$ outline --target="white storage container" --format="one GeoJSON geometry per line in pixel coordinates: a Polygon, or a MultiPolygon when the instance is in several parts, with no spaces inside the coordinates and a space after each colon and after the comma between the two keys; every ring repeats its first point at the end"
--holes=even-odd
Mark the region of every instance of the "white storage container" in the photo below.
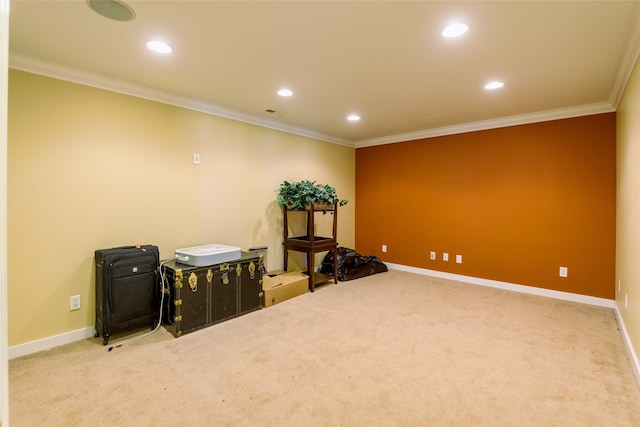
{"type": "Polygon", "coordinates": [[[179,249],[175,250],[175,256],[178,262],[198,267],[218,264],[235,260],[241,258],[241,248],[237,247],[220,244],[209,244],[205,245],[179,249]]]}

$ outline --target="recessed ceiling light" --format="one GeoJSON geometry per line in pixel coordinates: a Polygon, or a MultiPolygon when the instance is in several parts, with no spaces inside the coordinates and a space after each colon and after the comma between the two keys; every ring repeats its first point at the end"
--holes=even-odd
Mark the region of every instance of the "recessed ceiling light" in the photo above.
{"type": "Polygon", "coordinates": [[[135,19],[135,13],[132,8],[121,1],[117,0],[86,0],[89,7],[97,13],[107,18],[119,21],[129,21],[135,19]]]}
{"type": "Polygon", "coordinates": [[[163,41],[159,40],[152,40],[147,42],[147,47],[151,50],[155,52],[166,54],[172,52],[172,47],[167,43],[163,41]]]}
{"type": "Polygon", "coordinates": [[[467,32],[468,26],[463,23],[456,22],[450,24],[443,29],[441,33],[443,37],[447,38],[451,38],[458,37],[462,35],[467,32]]]}
{"type": "Polygon", "coordinates": [[[486,84],[485,84],[484,88],[488,90],[492,90],[500,88],[504,86],[504,83],[500,81],[493,81],[486,84]]]}
{"type": "Polygon", "coordinates": [[[349,121],[358,121],[360,120],[360,116],[356,114],[352,114],[347,117],[348,122],[349,121]]]}
{"type": "Polygon", "coordinates": [[[289,97],[293,95],[293,93],[291,90],[283,88],[278,91],[277,94],[284,97],[289,97]]]}

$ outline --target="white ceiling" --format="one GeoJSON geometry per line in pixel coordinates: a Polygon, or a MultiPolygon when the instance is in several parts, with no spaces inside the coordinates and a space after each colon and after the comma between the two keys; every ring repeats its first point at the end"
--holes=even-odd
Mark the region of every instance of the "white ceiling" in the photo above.
{"type": "Polygon", "coordinates": [[[127,23],[108,19],[91,10],[85,0],[10,1],[10,67],[114,90],[356,147],[496,126],[614,111],[640,50],[639,1],[473,1],[469,2],[399,1],[126,1],[137,17],[127,23]],[[468,23],[469,31],[459,39],[444,39],[439,31],[454,18],[468,23]],[[146,41],[159,36],[175,48],[171,55],[158,55],[145,48],[146,41]],[[487,92],[482,86],[494,78],[506,82],[501,90],[487,92]],[[275,92],[283,86],[295,91],[291,98],[280,98],[275,92]],[[346,121],[348,113],[358,113],[363,119],[355,123],[346,121]]]}

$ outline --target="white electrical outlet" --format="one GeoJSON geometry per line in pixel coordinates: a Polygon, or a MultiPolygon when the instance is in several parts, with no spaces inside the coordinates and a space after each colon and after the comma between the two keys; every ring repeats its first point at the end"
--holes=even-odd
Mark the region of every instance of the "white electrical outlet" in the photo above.
{"type": "Polygon", "coordinates": [[[564,278],[568,277],[568,268],[566,267],[560,267],[559,272],[559,276],[564,278]]]}
{"type": "Polygon", "coordinates": [[[195,165],[199,165],[200,163],[200,155],[197,153],[193,153],[193,164],[195,165]]]}
{"type": "Polygon", "coordinates": [[[458,264],[462,264],[462,255],[456,255],[456,263],[458,264]]]}
{"type": "Polygon", "coordinates": [[[384,245],[383,243],[382,248],[382,252],[385,253],[387,252],[387,245],[384,245]]]}
{"type": "Polygon", "coordinates": [[[70,297],[70,310],[76,310],[80,309],[81,305],[81,302],[80,295],[75,295],[70,297]]]}
{"type": "Polygon", "coordinates": [[[443,261],[448,261],[449,259],[449,254],[445,252],[443,254],[443,261]]]}
{"type": "Polygon", "coordinates": [[[624,304],[625,310],[628,306],[628,295],[625,291],[624,304]]]}
{"type": "Polygon", "coordinates": [[[435,251],[431,251],[430,254],[430,260],[436,260],[436,253],[435,251]]]}

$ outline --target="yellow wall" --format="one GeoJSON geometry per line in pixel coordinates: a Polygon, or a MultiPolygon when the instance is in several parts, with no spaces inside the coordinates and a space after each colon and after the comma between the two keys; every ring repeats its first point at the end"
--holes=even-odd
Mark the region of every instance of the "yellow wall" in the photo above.
{"type": "Polygon", "coordinates": [[[93,326],[95,317],[93,256],[96,249],[140,243],[159,245],[162,259],[172,257],[174,249],[209,243],[221,243],[243,247],[268,246],[267,269],[282,269],[282,213],[276,202],[276,191],[281,181],[307,179],[333,185],[340,196],[352,202],[340,209],[338,235],[340,246],[354,247],[355,149],[151,101],[18,71],[12,69],[9,76],[8,183],[8,270],[9,346],[93,326]],[[81,294],[82,309],[69,311],[69,296],[81,294]],[[201,165],[192,165],[192,153],[200,153],[201,165]]]}
{"type": "Polygon", "coordinates": [[[616,291],[616,301],[630,340],[636,354],[640,354],[640,119],[640,68],[637,64],[628,83],[617,111],[617,190],[616,277],[620,284],[620,291],[616,291]],[[628,297],[628,307],[625,309],[625,293],[628,297]]]}

